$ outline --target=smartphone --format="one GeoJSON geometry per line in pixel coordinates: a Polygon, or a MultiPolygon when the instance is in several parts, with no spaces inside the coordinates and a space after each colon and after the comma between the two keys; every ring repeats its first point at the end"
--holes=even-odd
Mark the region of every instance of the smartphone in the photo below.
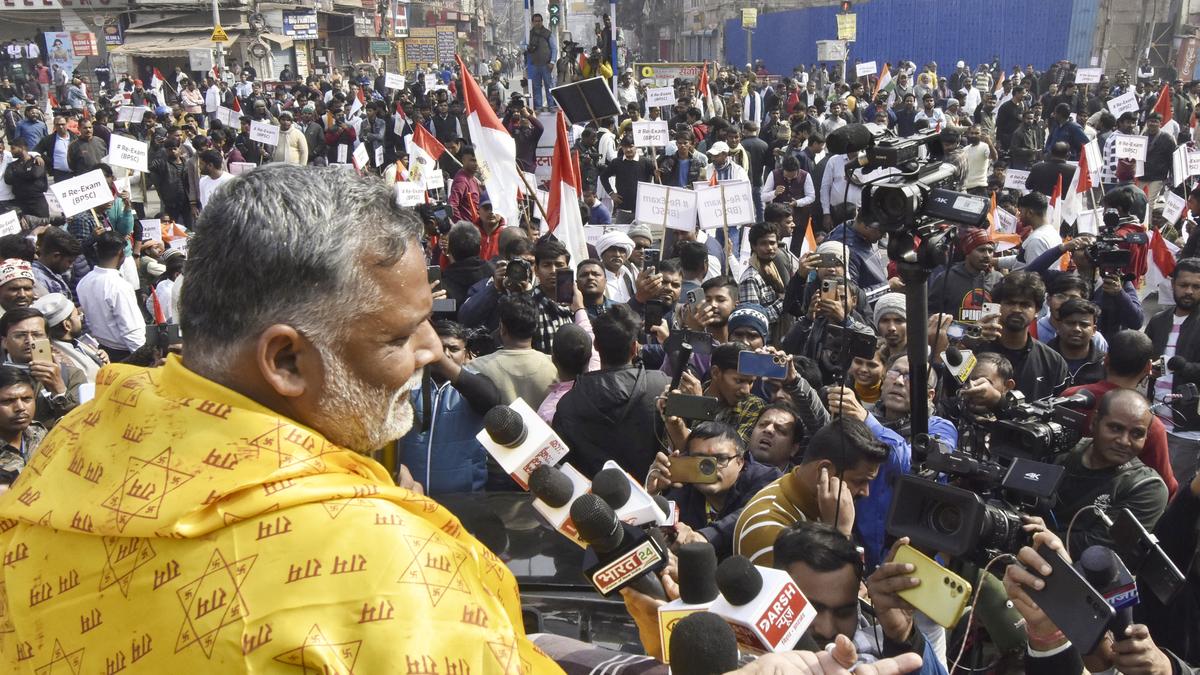
{"type": "Polygon", "coordinates": [[[719,405],[718,399],[714,397],[698,396],[675,393],[670,393],[667,397],[664,408],[664,415],[668,416],[679,417],[686,420],[701,421],[713,421],[718,413],[719,405]]]}
{"type": "Polygon", "coordinates": [[[561,269],[556,271],[556,301],[561,304],[567,304],[571,303],[574,297],[575,289],[575,278],[573,269],[561,269]]]}
{"type": "Polygon", "coordinates": [[[1001,310],[999,303],[990,302],[982,303],[982,311],[981,316],[992,315],[999,315],[1001,310]]]}
{"type": "Polygon", "coordinates": [[[454,313],[457,309],[457,304],[455,299],[451,298],[441,298],[433,301],[432,312],[436,314],[441,313],[454,313]]]}
{"type": "Polygon", "coordinates": [[[787,371],[787,356],[756,352],[744,350],[739,353],[737,370],[740,374],[773,379],[782,379],[786,377],[787,371]]]}
{"type": "Polygon", "coordinates": [[[656,271],[661,261],[661,249],[655,248],[646,248],[643,253],[643,268],[651,271],[652,272],[656,271]]]}
{"type": "Polygon", "coordinates": [[[836,279],[826,279],[821,282],[820,296],[822,300],[831,300],[835,301],[839,300],[841,284],[836,279]]]}
{"type": "Polygon", "coordinates": [[[664,318],[666,310],[666,307],[662,301],[656,300],[649,300],[644,307],[644,332],[648,334],[652,328],[660,325],[664,318]]]}
{"type": "Polygon", "coordinates": [[[52,363],[53,359],[51,351],[50,341],[47,339],[39,339],[34,341],[32,359],[33,362],[41,362],[52,363]]]}
{"type": "MultiPolygon", "coordinates": [[[[970,600],[972,592],[972,585],[961,577],[945,568],[910,545],[903,545],[897,549],[894,562],[912,564],[915,569],[911,576],[921,579],[921,584],[917,587],[899,591],[898,595],[940,625],[948,629],[952,628],[956,625],[970,600]]],[[[674,460],[672,460],[672,476],[674,473],[674,460]]]]}
{"type": "Polygon", "coordinates": [[[100,346],[97,340],[89,334],[85,333],[77,337],[77,341],[85,346],[95,349],[99,349],[100,346]]]}
{"type": "Polygon", "coordinates": [[[1043,590],[1024,588],[1030,597],[1060,629],[1070,642],[1084,654],[1091,653],[1105,633],[1115,612],[1102,595],[1089,585],[1082,575],[1069,563],[1056,552],[1042,544],[1037,550],[1038,554],[1051,565],[1052,571],[1046,578],[1043,590]]]}
{"type": "Polygon", "coordinates": [[[1108,531],[1114,542],[1114,550],[1129,569],[1138,579],[1139,584],[1149,588],[1163,605],[1169,605],[1185,582],[1185,576],[1160,546],[1156,537],[1148,532],[1129,510],[1124,508],[1119,510],[1108,531]]]}
{"type": "Polygon", "coordinates": [[[710,484],[718,482],[719,478],[717,461],[713,457],[697,456],[680,456],[670,458],[671,465],[670,470],[672,482],[695,484],[710,484]]]}
{"type": "Polygon", "coordinates": [[[427,281],[431,284],[441,279],[441,270],[440,266],[434,265],[432,266],[427,266],[427,281]]]}
{"type": "Polygon", "coordinates": [[[687,305],[695,305],[697,301],[698,296],[696,290],[690,290],[686,292],[687,305]]]}
{"type": "Polygon", "coordinates": [[[977,324],[971,324],[959,322],[952,322],[947,329],[947,335],[950,340],[961,340],[967,337],[977,338],[981,336],[981,327],[977,324]]]}
{"type": "Polygon", "coordinates": [[[825,252],[820,254],[820,260],[815,267],[819,268],[837,268],[842,266],[842,258],[835,253],[825,252]]]}

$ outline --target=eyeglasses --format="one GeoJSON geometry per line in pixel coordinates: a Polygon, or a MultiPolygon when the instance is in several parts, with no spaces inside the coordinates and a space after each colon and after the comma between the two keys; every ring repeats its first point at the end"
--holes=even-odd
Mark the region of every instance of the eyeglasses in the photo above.
{"type": "Polygon", "coordinates": [[[886,374],[886,376],[898,381],[902,379],[906,380],[910,379],[910,371],[902,371],[894,369],[889,369],[886,374]]]}

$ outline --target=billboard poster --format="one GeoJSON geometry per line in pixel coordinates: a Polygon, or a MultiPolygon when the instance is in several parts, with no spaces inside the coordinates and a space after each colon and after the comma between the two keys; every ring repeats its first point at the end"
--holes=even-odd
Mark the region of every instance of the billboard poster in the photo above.
{"type": "Polygon", "coordinates": [[[45,42],[48,48],[48,59],[52,67],[57,66],[69,75],[73,73],[75,61],[72,38],[70,32],[46,32],[45,37],[45,42]]]}

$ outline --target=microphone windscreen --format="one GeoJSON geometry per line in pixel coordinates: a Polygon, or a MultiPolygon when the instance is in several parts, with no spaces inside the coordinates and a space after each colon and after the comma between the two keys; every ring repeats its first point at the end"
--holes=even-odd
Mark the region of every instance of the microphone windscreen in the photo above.
{"type": "Polygon", "coordinates": [[[484,427],[493,442],[506,447],[517,447],[527,439],[527,428],[519,413],[507,405],[498,405],[489,410],[484,417],[484,427]]]}
{"type": "Polygon", "coordinates": [[[660,494],[656,494],[652,496],[652,498],[658,508],[665,514],[670,517],[672,509],[668,500],[660,494]]]}
{"type": "Polygon", "coordinates": [[[869,129],[862,124],[849,124],[827,135],[827,150],[832,154],[846,154],[853,151],[861,151],[871,146],[873,142],[873,135],[869,129]]]}
{"type": "Polygon", "coordinates": [[[945,351],[944,356],[947,365],[954,367],[961,365],[963,361],[961,352],[956,347],[947,347],[945,351]]]}
{"type": "Polygon", "coordinates": [[[718,565],[715,576],[718,589],[728,602],[737,606],[745,605],[754,599],[761,592],[763,584],[762,576],[753,563],[743,556],[733,556],[724,560],[718,565]]]}
{"type": "Polygon", "coordinates": [[[632,489],[628,477],[618,468],[608,468],[597,472],[593,478],[592,485],[592,493],[602,498],[614,510],[620,509],[628,502],[632,489]]]}
{"type": "Polygon", "coordinates": [[[1184,368],[1187,364],[1186,359],[1180,356],[1172,356],[1167,362],[1168,370],[1175,371],[1184,368]]]}
{"type": "Polygon", "coordinates": [[[1104,546],[1094,545],[1086,548],[1079,559],[1079,564],[1087,582],[1103,594],[1117,579],[1119,572],[1114,556],[1114,551],[1104,546]]]}
{"type": "Polygon", "coordinates": [[[717,675],[738,670],[738,650],[737,641],[732,629],[721,617],[710,612],[694,612],[677,623],[670,636],[668,648],[671,672],[681,675],[717,675]]]}
{"type": "Polygon", "coordinates": [[[555,466],[547,463],[538,466],[530,473],[528,482],[529,490],[532,494],[550,507],[557,508],[564,506],[569,502],[574,492],[574,485],[566,474],[555,466]]]}
{"type": "Polygon", "coordinates": [[[623,539],[624,533],[613,509],[601,498],[593,494],[583,494],[571,504],[570,515],[581,539],[601,553],[606,553],[618,547],[623,539]]]}
{"type": "Polygon", "coordinates": [[[711,602],[717,597],[718,591],[716,582],[717,559],[714,548],[709,542],[696,542],[681,546],[678,551],[678,576],[681,601],[688,604],[699,604],[711,602]]]}

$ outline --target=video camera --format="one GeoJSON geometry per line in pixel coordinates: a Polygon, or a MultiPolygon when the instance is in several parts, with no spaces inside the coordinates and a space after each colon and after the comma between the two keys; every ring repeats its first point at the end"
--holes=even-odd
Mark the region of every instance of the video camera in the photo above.
{"type": "Polygon", "coordinates": [[[827,363],[844,373],[848,370],[855,357],[870,359],[874,357],[877,349],[878,340],[874,334],[832,324],[828,324],[825,328],[826,334],[822,351],[827,363]]]}
{"type": "Polygon", "coordinates": [[[421,220],[425,226],[427,231],[434,228],[438,234],[443,236],[449,233],[451,226],[449,215],[450,209],[447,203],[443,200],[438,200],[440,201],[417,205],[416,209],[421,220]]]}
{"type": "Polygon", "coordinates": [[[1085,390],[1069,397],[1057,397],[1027,403],[1022,393],[1014,390],[1005,395],[995,421],[978,421],[977,425],[990,435],[989,449],[992,456],[1009,459],[1022,458],[1044,459],[1071,450],[1086,434],[1086,411],[1094,405],[1096,396],[1085,390]]]}
{"type": "Polygon", "coordinates": [[[1085,249],[1085,254],[1093,267],[1100,271],[1102,277],[1119,274],[1125,277],[1132,277],[1137,273],[1132,268],[1132,253],[1130,245],[1148,245],[1149,239],[1145,232],[1130,232],[1123,236],[1118,234],[1120,216],[1116,209],[1108,208],[1103,213],[1103,226],[1094,242],[1085,249]]]}

